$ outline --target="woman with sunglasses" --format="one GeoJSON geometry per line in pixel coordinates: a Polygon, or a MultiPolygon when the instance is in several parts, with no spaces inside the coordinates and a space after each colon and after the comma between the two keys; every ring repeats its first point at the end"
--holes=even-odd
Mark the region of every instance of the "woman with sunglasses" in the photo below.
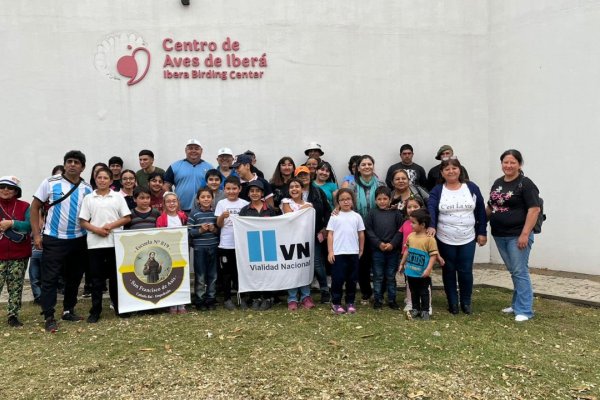
{"type": "Polygon", "coordinates": [[[21,306],[21,302],[25,270],[27,266],[28,259],[31,255],[31,240],[29,235],[31,231],[30,216],[30,206],[27,202],[18,200],[22,194],[18,179],[13,176],[2,176],[0,180],[0,293],[6,281],[9,296],[7,305],[8,313],[8,325],[12,327],[19,327],[23,325],[19,320],[18,316],[21,306]]]}

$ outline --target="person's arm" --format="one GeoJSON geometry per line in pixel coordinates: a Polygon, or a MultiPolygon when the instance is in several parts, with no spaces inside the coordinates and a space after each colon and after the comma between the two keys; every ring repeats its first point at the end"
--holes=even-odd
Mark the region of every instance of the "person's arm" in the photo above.
{"type": "Polygon", "coordinates": [[[382,251],[385,251],[380,246],[384,244],[376,234],[373,227],[374,225],[374,214],[372,209],[367,216],[365,220],[365,224],[366,236],[373,248],[377,248],[382,251]]]}
{"type": "Polygon", "coordinates": [[[220,229],[221,228],[224,226],[225,219],[229,217],[229,211],[225,210],[224,212],[217,217],[217,225],[220,229]]]}
{"type": "Polygon", "coordinates": [[[364,231],[358,231],[359,245],[359,258],[362,257],[364,250],[365,240],[365,236],[364,231]]]}
{"type": "Polygon", "coordinates": [[[422,166],[419,166],[418,171],[419,178],[418,179],[418,185],[422,187],[426,187],[427,185],[427,177],[426,172],[422,166]]]}
{"type": "Polygon", "coordinates": [[[487,219],[486,208],[485,204],[484,199],[478,186],[471,182],[466,182],[475,196],[475,208],[474,213],[475,219],[475,223],[476,241],[479,246],[484,246],[487,242],[487,219]]]}
{"type": "Polygon", "coordinates": [[[28,207],[25,213],[23,220],[19,220],[15,219],[11,220],[5,220],[0,223],[2,226],[2,230],[6,230],[11,228],[15,231],[23,233],[27,233],[31,231],[30,214],[30,207],[28,207]]]}
{"type": "Polygon", "coordinates": [[[172,167],[173,166],[169,166],[163,177],[163,189],[166,191],[171,191],[174,183],[174,173],[172,167]]]}
{"type": "Polygon", "coordinates": [[[82,218],[80,218],[80,223],[81,227],[88,231],[103,237],[107,237],[110,233],[110,230],[109,230],[104,227],[99,227],[92,224],[88,221],[82,218]]]}
{"type": "Polygon", "coordinates": [[[436,260],[437,260],[437,250],[434,254],[430,254],[429,261],[427,266],[422,275],[423,278],[426,278],[430,276],[432,270],[436,260]]]}
{"type": "Polygon", "coordinates": [[[430,225],[427,230],[427,235],[433,237],[436,233],[437,222],[438,210],[442,188],[442,184],[438,184],[429,194],[429,200],[427,203],[427,208],[431,217],[431,221],[430,225]]]}
{"type": "Polygon", "coordinates": [[[518,248],[522,250],[526,248],[528,244],[530,234],[537,221],[539,213],[540,213],[541,209],[540,207],[532,207],[528,209],[524,226],[520,235],[518,239],[518,248]]]}
{"type": "Polygon", "coordinates": [[[328,251],[328,256],[327,258],[328,260],[332,265],[335,261],[335,257],[333,247],[334,232],[332,231],[328,231],[327,245],[328,251]]]}
{"type": "Polygon", "coordinates": [[[131,219],[130,215],[126,215],[110,223],[105,224],[105,225],[101,228],[106,229],[110,232],[114,229],[121,227],[127,224],[131,219]]]}
{"type": "Polygon", "coordinates": [[[405,251],[402,256],[402,258],[399,265],[399,272],[401,272],[404,270],[408,255],[408,251],[405,251]]]}
{"type": "Polygon", "coordinates": [[[43,203],[38,199],[34,197],[34,198],[31,204],[30,219],[31,226],[34,228],[32,231],[35,249],[42,250],[42,238],[41,233],[42,229],[36,229],[41,226],[41,220],[42,222],[41,214],[41,210],[43,203]]]}
{"type": "Polygon", "coordinates": [[[293,211],[290,206],[289,203],[282,203],[282,207],[283,213],[288,213],[293,212],[293,211]]]}

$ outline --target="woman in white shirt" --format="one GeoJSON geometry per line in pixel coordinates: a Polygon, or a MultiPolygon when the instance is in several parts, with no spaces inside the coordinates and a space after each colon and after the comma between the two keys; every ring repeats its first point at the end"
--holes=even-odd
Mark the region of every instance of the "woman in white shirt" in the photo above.
{"type": "Polygon", "coordinates": [[[440,170],[442,175],[443,183],[436,185],[430,193],[428,208],[432,221],[428,230],[428,235],[436,237],[440,254],[445,261],[443,269],[443,281],[448,303],[448,311],[453,314],[459,314],[459,300],[462,311],[466,314],[471,314],[472,310],[473,264],[476,242],[479,246],[483,246],[487,243],[485,203],[478,186],[471,182],[465,182],[461,175],[461,164],[455,157],[442,162],[440,170]]]}

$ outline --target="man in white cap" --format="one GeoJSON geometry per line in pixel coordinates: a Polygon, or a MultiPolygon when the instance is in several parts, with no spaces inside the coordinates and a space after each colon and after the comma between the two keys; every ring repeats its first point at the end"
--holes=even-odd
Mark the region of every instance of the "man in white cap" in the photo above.
{"type": "Polygon", "coordinates": [[[322,161],[321,158],[324,154],[320,144],[316,142],[310,142],[304,153],[309,158],[313,158],[317,159],[320,163],[322,161]]]}
{"type": "Polygon", "coordinates": [[[226,178],[230,176],[238,176],[235,170],[231,167],[234,161],[234,155],[231,149],[227,147],[223,147],[217,150],[217,159],[218,165],[217,169],[221,175],[221,184],[220,189],[223,189],[226,178]]]}
{"type": "Polygon", "coordinates": [[[207,170],[214,168],[211,164],[205,161],[201,158],[203,150],[201,143],[196,139],[189,139],[186,144],[185,149],[186,159],[179,160],[170,165],[165,174],[164,178],[165,190],[172,190],[172,186],[175,185],[175,192],[179,198],[182,211],[188,213],[193,208],[194,198],[199,188],[206,186],[205,177],[207,170]]]}

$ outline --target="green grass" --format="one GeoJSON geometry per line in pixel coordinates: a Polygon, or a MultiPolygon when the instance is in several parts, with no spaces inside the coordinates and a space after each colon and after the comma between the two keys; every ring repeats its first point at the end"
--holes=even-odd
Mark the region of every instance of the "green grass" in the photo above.
{"type": "MultiPolygon", "coordinates": [[[[315,398],[326,399],[341,398],[498,399],[597,398],[600,379],[600,309],[536,298],[536,319],[518,324],[498,311],[511,301],[508,290],[478,289],[474,295],[474,316],[452,316],[445,311],[443,293],[435,291],[433,321],[408,321],[404,313],[384,308],[381,312],[362,306],[354,316],[333,316],[325,305],[315,310],[290,313],[282,306],[263,313],[220,310],[208,313],[192,312],[183,316],[159,315],[135,316],[127,320],[116,319],[105,306],[104,318],[97,324],[62,322],[58,334],[44,333],[38,307],[27,303],[22,311],[23,329],[0,327],[0,395],[0,399],[43,398],[145,399],[150,398],[315,398]]],[[[81,313],[89,308],[89,300],[77,306],[81,313]]]]}

